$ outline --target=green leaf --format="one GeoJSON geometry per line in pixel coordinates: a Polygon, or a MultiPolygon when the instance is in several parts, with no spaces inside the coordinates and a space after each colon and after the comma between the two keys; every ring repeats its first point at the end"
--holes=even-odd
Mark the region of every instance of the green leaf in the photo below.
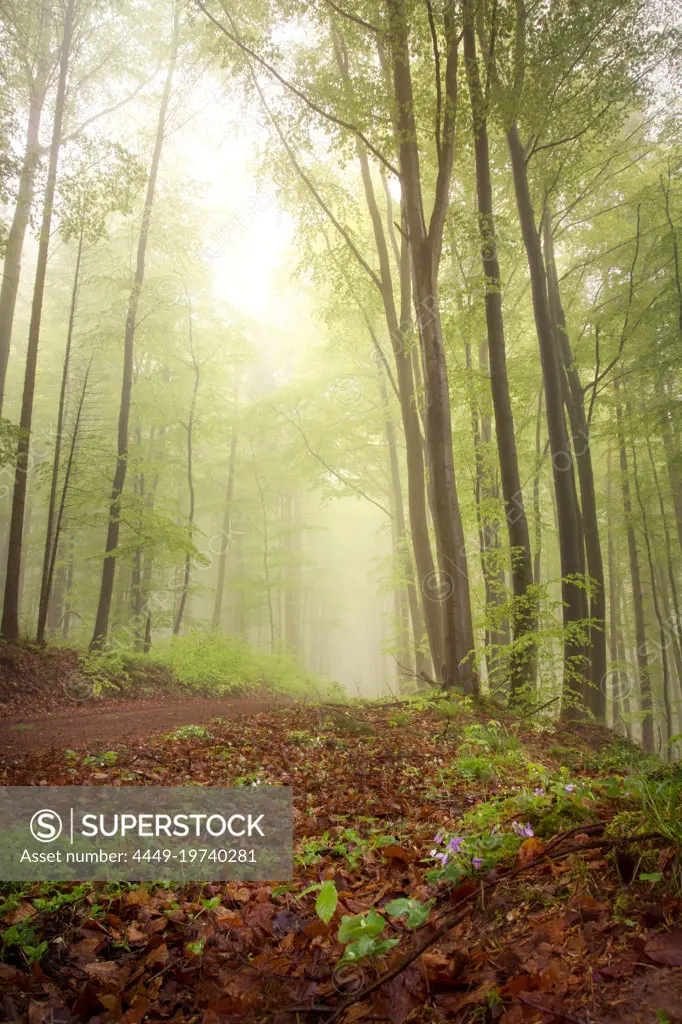
{"type": "Polygon", "coordinates": [[[657,883],[661,881],[664,877],[662,873],[658,872],[651,873],[639,873],[639,880],[648,882],[657,883]]]}
{"type": "Polygon", "coordinates": [[[387,904],[384,908],[389,915],[396,917],[400,917],[406,914],[406,924],[408,928],[413,929],[419,928],[427,921],[431,911],[433,900],[423,904],[419,901],[407,898],[399,898],[387,904]]]}
{"type": "Polygon", "coordinates": [[[399,939],[387,939],[383,940],[366,935],[357,939],[348,945],[339,964],[354,962],[376,956],[382,955],[398,943],[399,939]]]}
{"type": "Polygon", "coordinates": [[[315,905],[316,912],[319,918],[327,925],[335,913],[338,901],[338,895],[334,881],[325,881],[321,886],[315,905]]]}
{"type": "Polygon", "coordinates": [[[367,915],[356,915],[352,917],[344,915],[338,931],[338,940],[345,944],[357,939],[366,937],[373,938],[382,932],[386,924],[385,920],[373,907],[367,915]]]}

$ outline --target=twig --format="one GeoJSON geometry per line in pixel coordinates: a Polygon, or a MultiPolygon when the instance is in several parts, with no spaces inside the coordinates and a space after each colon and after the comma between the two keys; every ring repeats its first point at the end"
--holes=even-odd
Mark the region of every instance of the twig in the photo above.
{"type": "Polygon", "coordinates": [[[547,702],[541,705],[534,707],[528,712],[525,715],[519,716],[520,720],[524,720],[537,712],[541,711],[555,703],[561,699],[561,696],[558,696],[547,702]]]}
{"type": "Polygon", "coordinates": [[[541,1012],[575,1024],[585,1024],[584,1020],[576,1017],[562,1010],[553,1010],[531,1001],[520,994],[517,997],[520,1002],[541,1012]]]}

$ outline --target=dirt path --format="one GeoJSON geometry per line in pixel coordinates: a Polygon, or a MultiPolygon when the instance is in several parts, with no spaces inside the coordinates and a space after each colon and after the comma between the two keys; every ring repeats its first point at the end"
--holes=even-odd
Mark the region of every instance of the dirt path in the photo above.
{"type": "Polygon", "coordinates": [[[25,753],[32,750],[46,750],[52,748],[70,748],[111,745],[143,739],[151,733],[169,731],[183,724],[203,724],[218,716],[229,718],[271,710],[273,701],[218,698],[197,698],[183,701],[168,701],[140,704],[127,703],[113,709],[109,706],[105,711],[90,704],[74,706],[74,710],[51,715],[29,716],[17,716],[0,721],[0,756],[25,753]]]}

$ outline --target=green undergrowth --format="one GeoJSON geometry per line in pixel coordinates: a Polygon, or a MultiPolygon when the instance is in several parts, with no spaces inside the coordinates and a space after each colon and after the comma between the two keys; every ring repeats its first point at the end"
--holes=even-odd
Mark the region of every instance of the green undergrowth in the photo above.
{"type": "Polygon", "coordinates": [[[79,663],[84,674],[92,680],[96,696],[124,696],[135,693],[149,693],[159,689],[179,689],[186,694],[245,697],[252,693],[261,695],[265,692],[310,701],[328,700],[345,696],[341,684],[328,682],[306,671],[287,653],[272,654],[256,651],[239,638],[223,636],[213,632],[192,631],[184,635],[158,642],[147,655],[113,646],[100,652],[83,652],[79,654],[79,663]]]}

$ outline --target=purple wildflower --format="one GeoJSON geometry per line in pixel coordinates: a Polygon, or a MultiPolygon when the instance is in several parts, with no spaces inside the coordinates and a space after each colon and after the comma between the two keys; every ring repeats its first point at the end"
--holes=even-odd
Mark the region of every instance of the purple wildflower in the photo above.
{"type": "Polygon", "coordinates": [[[452,837],[446,846],[446,849],[453,853],[461,853],[461,846],[464,841],[464,839],[460,837],[452,837]]]}
{"type": "Polygon", "coordinates": [[[449,859],[449,855],[446,853],[436,853],[434,858],[441,861],[443,867],[445,867],[449,859]]]}
{"type": "Polygon", "coordinates": [[[546,795],[543,787],[536,787],[534,790],[534,795],[538,797],[546,795]]]}
{"type": "Polygon", "coordinates": [[[564,787],[566,792],[571,793],[577,788],[574,784],[568,784],[564,787]]]}
{"type": "Polygon", "coordinates": [[[525,826],[516,821],[512,823],[512,828],[519,837],[524,838],[530,838],[534,836],[534,831],[528,822],[525,826]]]}
{"type": "Polygon", "coordinates": [[[439,831],[434,838],[434,842],[438,844],[442,843],[444,838],[443,833],[439,831]]]}
{"type": "Polygon", "coordinates": [[[477,870],[483,866],[483,859],[479,857],[472,857],[472,863],[473,867],[477,870]]]}

